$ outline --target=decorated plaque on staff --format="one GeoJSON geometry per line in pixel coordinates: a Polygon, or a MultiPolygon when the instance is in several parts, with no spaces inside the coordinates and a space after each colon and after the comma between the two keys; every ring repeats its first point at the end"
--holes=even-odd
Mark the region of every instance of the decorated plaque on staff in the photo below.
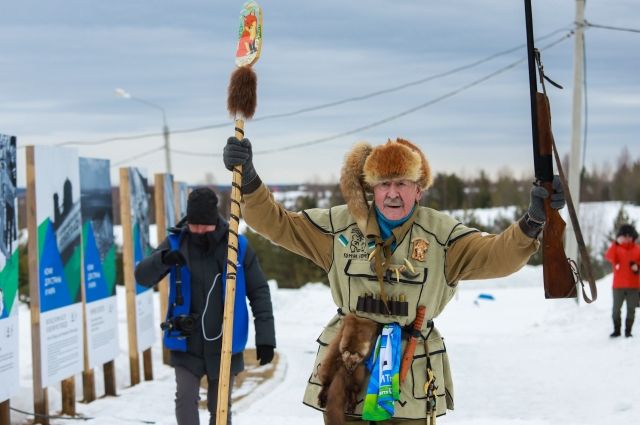
{"type": "Polygon", "coordinates": [[[29,231],[29,262],[36,265],[34,270],[30,268],[30,291],[33,329],[39,336],[38,345],[34,344],[34,349],[39,351],[42,376],[40,384],[44,389],[51,383],[62,380],[83,371],[83,350],[81,284],[81,217],[78,155],[75,149],[41,146],[28,146],[27,151],[27,198],[29,202],[27,218],[29,231]]]}
{"type": "Polygon", "coordinates": [[[0,134],[0,383],[0,402],[7,400],[14,394],[19,386],[19,356],[18,349],[19,345],[18,336],[19,327],[18,318],[18,269],[17,216],[16,178],[16,137],[0,134]]]}
{"type": "Polygon", "coordinates": [[[105,159],[80,158],[80,179],[84,284],[86,304],[88,363],[90,369],[114,359],[118,354],[118,321],[115,291],[116,279],[116,250],[113,229],[113,211],[110,172],[110,161],[105,159]]]}

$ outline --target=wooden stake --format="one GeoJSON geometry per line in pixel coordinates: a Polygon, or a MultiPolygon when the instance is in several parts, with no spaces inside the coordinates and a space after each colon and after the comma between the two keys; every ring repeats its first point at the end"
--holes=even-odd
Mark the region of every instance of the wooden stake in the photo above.
{"type": "Polygon", "coordinates": [[[116,387],[115,368],[114,361],[112,360],[103,365],[104,382],[105,390],[105,395],[110,396],[117,396],[116,387]]]}
{"type": "Polygon", "coordinates": [[[120,202],[121,220],[123,232],[123,271],[126,290],[127,316],[130,372],[130,376],[131,386],[137,385],[140,381],[140,363],[137,344],[136,290],[134,272],[134,253],[132,236],[133,232],[131,218],[129,168],[120,168],[120,202]]]}
{"type": "MultiPolygon", "coordinates": [[[[165,179],[170,177],[170,174],[155,174],[154,183],[155,207],[155,214],[157,233],[157,240],[159,245],[166,237],[167,233],[166,229],[167,225],[167,218],[165,215],[165,203],[175,201],[172,199],[165,199],[165,193],[164,189],[165,183],[165,179]]],[[[168,277],[164,277],[158,284],[158,288],[160,301],[160,315],[162,321],[167,310],[168,298],[168,277]]],[[[163,364],[169,364],[170,352],[163,346],[162,351],[163,364]]],[[[145,378],[146,380],[146,371],[145,378]]]]}
{"type": "Polygon", "coordinates": [[[143,364],[144,378],[147,382],[153,380],[152,357],[152,355],[151,348],[149,348],[143,351],[143,364]]]}
{"type": "Polygon", "coordinates": [[[74,417],[76,414],[76,409],[75,400],[76,396],[75,385],[75,379],[72,375],[72,377],[66,379],[61,382],[62,396],[62,413],[74,417]]]}
{"type": "Polygon", "coordinates": [[[4,425],[6,424],[10,424],[10,401],[8,400],[4,400],[6,401],[0,402],[0,424],[4,425]]]}
{"type": "Polygon", "coordinates": [[[41,349],[40,332],[40,309],[38,251],[38,226],[36,212],[35,161],[35,146],[26,146],[27,183],[26,208],[28,233],[32,236],[28,238],[28,256],[29,286],[31,321],[33,384],[34,412],[38,415],[33,422],[49,425],[48,414],[48,403],[47,390],[42,385],[41,349]]]}
{"type": "Polygon", "coordinates": [[[86,300],[84,250],[84,244],[81,253],[81,280],[80,284],[81,288],[82,310],[83,320],[83,370],[82,374],[83,394],[83,403],[90,403],[96,399],[95,381],[93,369],[89,367],[88,329],[87,328],[87,305],[86,300]]]}
{"type": "Polygon", "coordinates": [[[82,372],[83,392],[83,398],[82,403],[89,403],[95,400],[96,398],[95,377],[93,369],[86,369],[82,372]]]}

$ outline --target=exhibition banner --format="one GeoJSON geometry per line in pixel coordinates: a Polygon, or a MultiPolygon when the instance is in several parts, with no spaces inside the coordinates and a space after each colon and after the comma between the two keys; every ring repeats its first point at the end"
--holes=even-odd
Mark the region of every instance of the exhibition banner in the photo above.
{"type": "MultiPolygon", "coordinates": [[[[164,197],[163,195],[164,205],[164,217],[165,221],[164,225],[166,229],[174,227],[176,223],[176,213],[174,193],[174,180],[173,175],[169,174],[163,174],[163,189],[164,197]]],[[[161,243],[160,239],[157,243],[161,243]]],[[[156,218],[156,222],[158,221],[156,218]]]]}
{"type": "Polygon", "coordinates": [[[187,212],[187,203],[189,191],[188,184],[184,182],[174,182],[174,191],[176,210],[176,220],[178,221],[185,217],[187,212]]]}
{"type": "Polygon", "coordinates": [[[81,278],[81,217],[78,155],[75,149],[46,146],[35,146],[33,152],[37,234],[37,252],[40,323],[40,338],[42,377],[42,388],[47,387],[51,383],[63,380],[83,370],[83,352],[81,278]]]}
{"type": "MultiPolygon", "coordinates": [[[[128,171],[131,230],[132,228],[133,264],[137,265],[143,258],[151,253],[149,230],[149,190],[146,170],[130,167],[128,171]]],[[[152,346],[155,339],[155,328],[153,306],[153,292],[151,288],[140,285],[136,281],[135,288],[136,299],[135,308],[136,312],[137,344],[138,350],[143,351],[152,346]]],[[[123,234],[123,238],[129,237],[123,234]]]]}
{"type": "Polygon", "coordinates": [[[105,159],[79,158],[82,229],[83,266],[86,309],[85,313],[87,345],[88,367],[93,368],[112,360],[118,355],[118,322],[116,296],[116,248],[113,230],[113,208],[110,173],[110,161],[105,159]]]}
{"type": "Polygon", "coordinates": [[[19,349],[18,294],[18,263],[19,253],[17,240],[16,151],[16,137],[0,134],[0,383],[0,402],[5,401],[15,394],[19,386],[19,349]]]}

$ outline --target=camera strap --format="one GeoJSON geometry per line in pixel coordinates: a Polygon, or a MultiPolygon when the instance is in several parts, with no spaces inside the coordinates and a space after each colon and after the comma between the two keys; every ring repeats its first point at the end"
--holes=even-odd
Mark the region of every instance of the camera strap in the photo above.
{"type": "Polygon", "coordinates": [[[206,298],[205,307],[202,314],[201,319],[201,324],[202,334],[205,341],[214,341],[219,339],[222,335],[222,326],[218,335],[212,338],[208,337],[206,333],[205,322],[205,318],[209,304],[210,296],[218,281],[221,277],[221,273],[217,273],[214,278],[213,283],[207,294],[206,298]]]}

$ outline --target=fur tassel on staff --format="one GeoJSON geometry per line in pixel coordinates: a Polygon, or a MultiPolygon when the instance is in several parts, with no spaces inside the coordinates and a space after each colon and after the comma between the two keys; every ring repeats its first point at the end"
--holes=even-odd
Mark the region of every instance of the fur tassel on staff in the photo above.
{"type": "MultiPolygon", "coordinates": [[[[236,53],[236,64],[238,68],[232,73],[228,90],[227,109],[235,121],[235,137],[242,141],[244,137],[244,120],[252,118],[256,110],[257,98],[257,76],[251,67],[258,59],[262,44],[262,11],[255,1],[245,3],[241,12],[238,47],[236,53]]],[[[238,234],[242,180],[242,166],[234,166],[233,173],[227,259],[227,267],[221,355],[219,378],[216,420],[217,425],[227,425],[228,408],[230,373],[232,350],[234,306],[235,300],[238,246],[238,234]]]]}
{"type": "Polygon", "coordinates": [[[227,108],[231,116],[238,118],[251,119],[255,113],[257,102],[257,76],[250,66],[238,67],[232,74],[229,85],[228,91],[227,108]]]}

